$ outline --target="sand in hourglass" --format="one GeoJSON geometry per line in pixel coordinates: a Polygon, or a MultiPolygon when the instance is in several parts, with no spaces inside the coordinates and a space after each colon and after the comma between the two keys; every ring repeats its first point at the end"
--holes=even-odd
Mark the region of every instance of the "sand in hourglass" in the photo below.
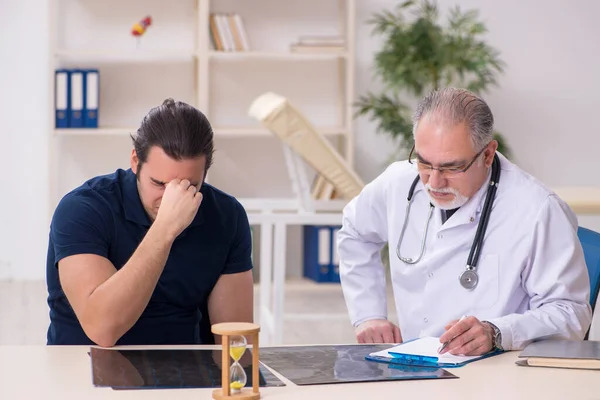
{"type": "Polygon", "coordinates": [[[230,387],[234,393],[238,392],[246,385],[247,377],[245,372],[239,363],[239,361],[245,352],[247,347],[247,342],[245,336],[232,336],[230,343],[230,355],[234,361],[230,369],[230,378],[231,376],[230,387]]]}

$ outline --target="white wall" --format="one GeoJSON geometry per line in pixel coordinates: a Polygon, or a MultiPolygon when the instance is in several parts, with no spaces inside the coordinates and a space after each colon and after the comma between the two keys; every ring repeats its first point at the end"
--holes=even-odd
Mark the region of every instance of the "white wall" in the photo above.
{"type": "MultiPolygon", "coordinates": [[[[515,162],[550,186],[600,186],[598,149],[600,145],[600,134],[595,118],[600,101],[600,80],[597,75],[600,70],[600,42],[596,39],[600,34],[597,17],[600,13],[600,2],[589,0],[571,2],[562,0],[534,1],[506,0],[437,0],[441,10],[445,10],[457,4],[463,9],[479,8],[481,18],[488,27],[488,42],[498,49],[507,66],[505,73],[499,81],[499,86],[485,96],[494,113],[497,128],[505,136],[513,150],[515,162]]],[[[390,8],[401,2],[389,0],[359,1],[357,47],[357,93],[379,89],[378,83],[372,81],[373,54],[381,44],[381,38],[371,36],[371,27],[364,22],[375,12],[390,8]]],[[[358,151],[356,157],[357,170],[365,180],[370,180],[382,171],[381,156],[387,154],[389,142],[386,136],[373,134],[374,124],[361,117],[356,126],[358,151]]],[[[580,216],[580,224],[595,229],[600,229],[600,216],[580,216]]]]}
{"type": "Polygon", "coordinates": [[[45,39],[47,28],[47,9],[45,1],[33,0],[1,0],[0,5],[0,144],[0,260],[0,278],[32,279],[44,277],[48,227],[48,200],[47,157],[49,117],[48,112],[48,51],[45,39]]]}
{"type": "MultiPolygon", "coordinates": [[[[482,19],[489,29],[488,42],[499,50],[502,58],[508,65],[498,88],[493,89],[486,97],[495,115],[497,127],[505,136],[514,150],[516,163],[551,185],[598,185],[600,180],[594,172],[597,167],[597,150],[600,140],[593,116],[600,101],[598,71],[600,67],[600,43],[596,39],[600,32],[597,16],[600,12],[600,3],[590,0],[571,2],[562,0],[532,1],[507,0],[499,2],[491,0],[437,0],[442,10],[459,3],[462,9],[478,8],[482,19]]],[[[384,0],[358,1],[359,31],[357,40],[357,75],[357,92],[362,93],[376,86],[372,84],[373,53],[381,44],[380,38],[370,36],[370,27],[364,24],[373,12],[392,7],[398,1],[384,0]]],[[[357,128],[359,144],[365,148],[357,154],[358,169],[366,179],[373,178],[382,168],[373,160],[385,151],[386,139],[372,135],[372,125],[364,119],[360,119],[357,128]]]]}
{"type": "MultiPolygon", "coordinates": [[[[600,26],[595,19],[600,13],[600,3],[591,0],[572,2],[554,0],[543,1],[439,0],[441,8],[458,3],[465,8],[478,6],[489,29],[489,41],[499,49],[508,66],[498,88],[493,90],[487,98],[495,114],[498,128],[507,138],[514,151],[516,162],[551,186],[578,185],[600,185],[600,180],[595,173],[600,138],[593,117],[598,101],[598,81],[595,74],[600,68],[599,44],[600,26]]],[[[44,278],[48,226],[47,159],[48,134],[51,121],[48,112],[48,89],[47,2],[43,0],[0,0],[0,133],[2,148],[0,183],[0,278],[10,277],[20,279],[44,278]]],[[[61,192],[90,175],[104,170],[115,163],[127,164],[117,152],[109,161],[99,156],[98,147],[125,149],[129,146],[128,138],[114,138],[105,143],[96,140],[69,139],[65,144],[72,155],[62,161],[62,172],[69,178],[61,192]],[[93,160],[82,169],[80,162],[93,160]]],[[[357,0],[357,5],[356,82],[357,95],[379,87],[372,74],[373,55],[382,42],[370,34],[371,27],[364,23],[375,12],[399,3],[391,0],[357,0]]],[[[382,171],[390,147],[387,138],[373,132],[374,124],[361,117],[356,123],[356,169],[366,182],[382,171]]],[[[300,233],[296,230],[290,237],[289,267],[292,275],[299,275],[300,249],[292,247],[300,233]]],[[[223,150],[222,157],[231,166],[240,154],[240,146],[223,150]]],[[[584,217],[581,223],[600,230],[600,218],[584,217]]],[[[263,142],[243,143],[248,152],[258,151],[263,142]]],[[[176,87],[183,97],[189,95],[183,87],[176,87]]],[[[280,182],[270,190],[279,195],[280,182]]],[[[155,66],[159,74],[166,67],[155,66]]],[[[137,115],[131,115],[132,122],[139,119],[137,115]]],[[[270,4],[265,0],[260,0],[259,4],[270,4]]],[[[106,14],[106,7],[97,8],[106,14]]],[[[262,170],[270,165],[262,163],[262,170]]]]}

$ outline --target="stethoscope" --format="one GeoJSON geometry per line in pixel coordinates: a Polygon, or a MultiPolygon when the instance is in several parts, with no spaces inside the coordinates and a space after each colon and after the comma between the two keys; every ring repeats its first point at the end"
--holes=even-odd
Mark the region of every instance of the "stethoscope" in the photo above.
{"type": "MultiPolygon", "coordinates": [[[[482,213],[471,249],[467,261],[466,267],[459,278],[460,283],[465,289],[470,290],[474,289],[477,285],[479,279],[476,267],[492,207],[500,176],[500,161],[497,153],[493,160],[491,177],[482,213]]],[[[421,177],[417,176],[414,180],[409,190],[407,199],[408,199],[404,222],[396,249],[396,254],[400,260],[408,264],[415,264],[419,262],[424,254],[427,235],[430,220],[433,212],[434,206],[430,202],[430,206],[426,222],[424,234],[421,241],[421,247],[419,256],[415,259],[400,256],[400,248],[406,228],[414,191],[421,177]]]]}

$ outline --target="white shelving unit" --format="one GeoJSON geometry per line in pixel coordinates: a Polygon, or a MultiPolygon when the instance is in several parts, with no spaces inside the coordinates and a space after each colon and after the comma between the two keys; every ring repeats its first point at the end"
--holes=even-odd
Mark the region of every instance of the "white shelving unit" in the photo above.
{"type": "Polygon", "coordinates": [[[273,91],[288,98],[336,147],[349,164],[353,166],[354,146],[353,128],[355,0],[308,0],[301,2],[273,0],[179,0],[175,2],[160,0],[108,0],[100,2],[91,0],[50,0],[49,36],[51,57],[50,67],[50,195],[52,212],[63,195],[90,177],[129,167],[130,138],[147,112],[168,97],[190,103],[206,114],[214,129],[216,150],[214,164],[207,177],[211,184],[237,197],[247,209],[252,226],[260,226],[261,339],[263,343],[280,343],[282,338],[287,227],[294,225],[335,224],[341,221],[340,211],[345,201],[314,201],[315,212],[303,212],[301,196],[294,192],[286,166],[290,165],[278,138],[249,117],[248,110],[252,101],[264,92],[273,91]],[[100,74],[99,128],[54,129],[54,72],[56,68],[97,68],[100,74]],[[215,50],[210,39],[210,13],[236,13],[242,16],[251,51],[228,52],[215,50]],[[299,36],[340,35],[346,40],[343,50],[334,52],[291,52],[290,46],[299,36]],[[129,34],[132,25],[149,14],[154,21],[139,42],[129,34]]]}
{"type": "MultiPolygon", "coordinates": [[[[337,147],[352,166],[354,148],[353,129],[355,0],[312,0],[302,3],[271,0],[184,0],[168,4],[160,0],[139,0],[96,2],[89,0],[50,0],[49,34],[51,57],[51,156],[51,211],[66,192],[94,174],[107,173],[118,167],[128,168],[129,135],[134,132],[145,113],[168,97],[189,102],[205,113],[213,125],[217,150],[214,167],[209,173],[209,182],[238,197],[242,202],[251,206],[270,204],[269,211],[277,210],[279,203],[286,211],[292,203],[283,190],[253,189],[252,193],[236,192],[235,171],[220,163],[220,156],[232,149],[235,154],[239,147],[256,146],[255,158],[264,158],[276,153],[278,176],[268,179],[262,174],[254,178],[267,186],[285,187],[281,149],[277,138],[246,115],[250,102],[263,92],[271,90],[290,98],[337,147]],[[62,67],[94,67],[100,70],[100,98],[99,125],[98,129],[78,128],[54,129],[54,70],[62,67]],[[216,51],[211,44],[209,20],[211,13],[240,13],[252,50],[234,52],[216,51]],[[346,39],[343,51],[300,53],[289,51],[289,45],[301,35],[324,35],[341,35],[346,39]],[[153,23],[138,43],[129,33],[132,25],[147,15],[153,16],[153,23]],[[82,155],[91,150],[100,162],[95,165],[83,165],[90,160],[82,155]],[[320,87],[329,86],[328,100],[314,102],[324,97],[320,87]],[[322,71],[325,75],[322,86],[312,80],[322,71]],[[108,151],[107,158],[102,158],[101,151],[108,151]],[[170,81],[160,83],[166,75],[170,81]]],[[[236,168],[240,169],[257,164],[249,157],[243,162],[235,161],[236,168]]]]}

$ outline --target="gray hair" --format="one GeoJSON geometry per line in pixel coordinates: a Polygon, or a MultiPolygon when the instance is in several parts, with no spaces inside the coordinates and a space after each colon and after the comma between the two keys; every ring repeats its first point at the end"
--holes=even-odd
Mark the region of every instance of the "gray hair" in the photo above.
{"type": "Polygon", "coordinates": [[[445,124],[453,124],[466,123],[470,130],[473,145],[476,151],[483,149],[493,138],[493,133],[494,119],[491,110],[485,101],[475,94],[465,89],[448,87],[431,91],[428,95],[421,100],[417,106],[413,118],[413,138],[416,132],[418,124],[424,116],[429,116],[441,119],[445,124]]]}

